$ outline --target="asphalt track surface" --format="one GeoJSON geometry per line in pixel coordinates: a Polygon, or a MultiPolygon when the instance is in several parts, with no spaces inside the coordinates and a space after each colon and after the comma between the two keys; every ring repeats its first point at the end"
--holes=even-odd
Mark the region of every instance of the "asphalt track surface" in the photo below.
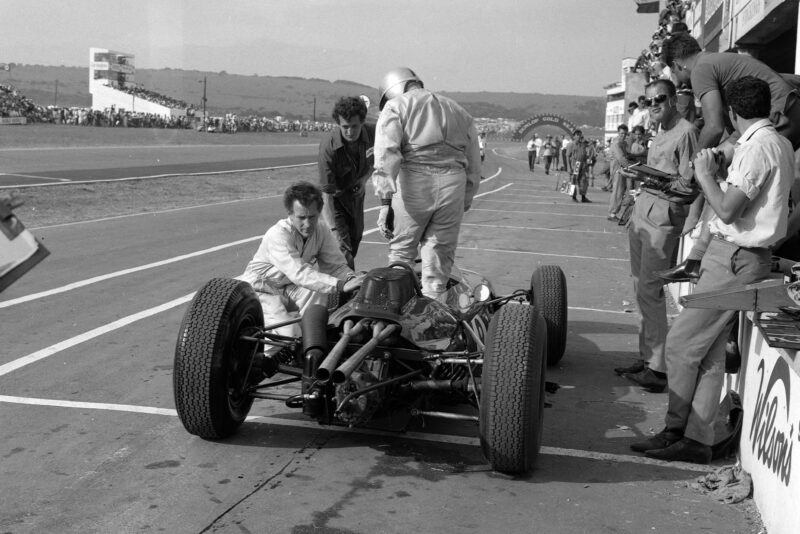
{"type": "Polygon", "coordinates": [[[104,147],[61,148],[45,147],[33,149],[15,148],[0,149],[0,187],[13,187],[84,181],[113,180],[174,175],[203,174],[262,169],[314,163],[317,159],[318,143],[307,142],[302,144],[274,145],[246,145],[139,146],[127,147],[114,146],[104,147]]]}
{"type": "MultiPolygon", "coordinates": [[[[560,177],[528,172],[522,147],[496,147],[487,159],[481,189],[463,223],[456,263],[487,275],[501,295],[527,286],[536,265],[558,264],[567,276],[570,321],[567,351],[561,363],[548,369],[548,379],[561,385],[545,412],[542,454],[532,475],[518,478],[494,474],[482,458],[473,424],[424,420],[404,434],[358,429],[323,428],[278,402],[256,401],[249,420],[234,437],[216,443],[188,435],[176,417],[172,395],[172,359],[178,328],[189,299],[210,277],[239,275],[253,253],[264,230],[281,215],[280,197],[261,198],[33,229],[51,251],[50,257],[0,295],[0,406],[3,497],[0,503],[0,532],[44,532],[286,532],[295,533],[516,532],[600,533],[685,532],[754,533],[742,512],[688,488],[686,484],[714,467],[656,462],[629,452],[628,444],[661,429],[666,396],[644,393],[610,371],[634,358],[637,323],[628,271],[625,231],[605,218],[607,195],[595,187],[589,191],[593,204],[577,204],[555,190],[560,177]]],[[[386,244],[374,230],[375,202],[368,196],[367,230],[357,262],[362,269],[385,265],[386,244]]]]}

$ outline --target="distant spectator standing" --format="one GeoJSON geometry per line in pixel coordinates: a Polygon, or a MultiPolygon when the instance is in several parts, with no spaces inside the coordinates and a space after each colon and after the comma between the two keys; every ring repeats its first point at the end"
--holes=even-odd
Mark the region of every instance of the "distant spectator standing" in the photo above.
{"type": "Polygon", "coordinates": [[[610,177],[612,184],[612,193],[609,202],[609,208],[608,219],[615,221],[619,220],[618,213],[622,205],[623,199],[628,189],[626,177],[620,173],[621,169],[630,165],[631,163],[627,156],[627,144],[628,128],[626,124],[622,124],[617,127],[618,135],[612,141],[609,149],[610,157],[610,177]]]}
{"type": "Polygon", "coordinates": [[[631,133],[636,126],[642,126],[644,132],[649,129],[649,114],[647,108],[644,103],[645,95],[640,95],[637,100],[636,108],[633,109],[628,121],[628,128],[631,133]]]}
{"type": "Polygon", "coordinates": [[[541,159],[541,154],[543,142],[543,140],[538,134],[534,134],[534,143],[536,150],[537,155],[536,158],[536,163],[540,163],[541,159]]]}
{"type": "Polygon", "coordinates": [[[637,161],[644,163],[647,161],[647,154],[648,150],[644,127],[641,125],[636,125],[631,132],[630,146],[628,150],[628,155],[630,160],[637,161]]]}
{"type": "MultiPolygon", "coordinates": [[[[549,174],[550,169],[554,158],[558,152],[558,146],[553,140],[552,135],[547,135],[545,140],[542,146],[542,156],[544,159],[545,174],[549,174]]],[[[559,164],[556,161],[556,170],[559,164]]]]}
{"type": "Polygon", "coordinates": [[[332,114],[333,120],[339,125],[322,138],[319,148],[318,168],[321,188],[324,194],[324,202],[322,208],[323,219],[333,231],[350,268],[354,270],[354,259],[358,252],[364,228],[364,203],[365,191],[364,186],[372,171],[373,166],[374,126],[365,124],[367,108],[363,100],[357,97],[342,97],[336,102],[332,114]]]}
{"type": "Polygon", "coordinates": [[[598,157],[597,142],[596,140],[584,140],[584,144],[586,151],[586,163],[585,170],[586,176],[589,182],[589,186],[594,187],[594,167],[598,157]]]}
{"type": "Polygon", "coordinates": [[[478,136],[478,142],[480,155],[481,163],[483,163],[485,159],[486,147],[487,147],[486,136],[485,132],[480,132],[478,136]]]}
{"type": "Polygon", "coordinates": [[[570,137],[565,135],[561,141],[560,152],[560,169],[564,171],[568,170],[567,155],[567,148],[572,141],[570,137]]]}
{"type": "Polygon", "coordinates": [[[534,166],[537,156],[537,152],[534,138],[530,138],[527,143],[527,152],[529,168],[530,172],[534,172],[534,166]]]}
{"type": "Polygon", "coordinates": [[[588,185],[588,179],[585,172],[586,158],[586,151],[584,147],[583,140],[582,131],[578,129],[574,131],[572,141],[566,149],[567,153],[568,171],[571,176],[571,181],[577,185],[576,190],[572,196],[573,201],[578,202],[577,195],[580,194],[581,198],[580,202],[585,203],[591,202],[586,196],[588,185]]]}

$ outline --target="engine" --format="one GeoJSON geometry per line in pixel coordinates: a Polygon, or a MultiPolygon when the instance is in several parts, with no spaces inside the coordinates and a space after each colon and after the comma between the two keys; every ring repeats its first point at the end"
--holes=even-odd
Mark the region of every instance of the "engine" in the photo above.
{"type": "Polygon", "coordinates": [[[350,425],[356,426],[368,422],[384,401],[384,388],[378,388],[348,400],[347,396],[356,391],[363,389],[386,379],[388,372],[387,362],[382,359],[376,358],[365,360],[359,369],[353,372],[347,381],[336,386],[336,404],[342,406],[338,416],[340,420],[350,425]]]}

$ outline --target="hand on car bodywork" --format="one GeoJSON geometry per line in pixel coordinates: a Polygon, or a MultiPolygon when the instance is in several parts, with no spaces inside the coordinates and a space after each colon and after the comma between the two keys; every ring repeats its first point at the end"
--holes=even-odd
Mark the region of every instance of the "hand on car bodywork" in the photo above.
{"type": "Polygon", "coordinates": [[[343,287],[343,291],[347,293],[352,292],[361,287],[361,286],[366,275],[365,273],[361,273],[363,274],[358,274],[346,281],[343,287]]]}
{"type": "Polygon", "coordinates": [[[394,226],[393,222],[394,214],[392,207],[389,205],[382,205],[379,212],[377,224],[382,235],[387,239],[392,239],[394,235],[393,232],[394,226]]]}

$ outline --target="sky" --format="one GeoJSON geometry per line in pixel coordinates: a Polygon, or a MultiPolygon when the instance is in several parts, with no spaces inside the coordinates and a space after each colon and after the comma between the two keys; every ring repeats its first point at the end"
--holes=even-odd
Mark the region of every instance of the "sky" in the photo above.
{"type": "Polygon", "coordinates": [[[347,80],[377,87],[383,74],[396,66],[407,66],[413,69],[433,91],[487,91],[604,96],[603,87],[620,80],[622,57],[638,57],[657,29],[657,14],[637,14],[634,0],[121,0],[0,0],[0,63],[13,63],[88,67],[90,46],[134,54],[136,68],[153,69],[168,68],[242,74],[347,80]]]}

